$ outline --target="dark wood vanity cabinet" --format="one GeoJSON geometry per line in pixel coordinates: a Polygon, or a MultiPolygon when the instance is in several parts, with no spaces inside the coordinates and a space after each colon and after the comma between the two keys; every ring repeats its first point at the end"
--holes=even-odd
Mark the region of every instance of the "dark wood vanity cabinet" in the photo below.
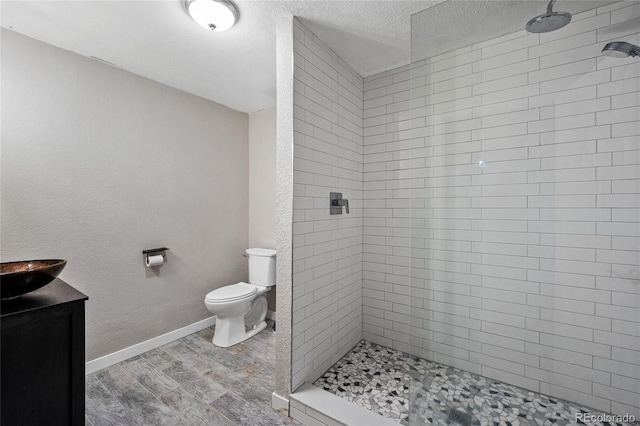
{"type": "Polygon", "coordinates": [[[0,306],[0,324],[1,328],[0,343],[0,417],[2,426],[30,426],[85,425],[85,333],[84,302],[89,298],[58,278],[45,287],[12,300],[3,300],[0,306]]]}

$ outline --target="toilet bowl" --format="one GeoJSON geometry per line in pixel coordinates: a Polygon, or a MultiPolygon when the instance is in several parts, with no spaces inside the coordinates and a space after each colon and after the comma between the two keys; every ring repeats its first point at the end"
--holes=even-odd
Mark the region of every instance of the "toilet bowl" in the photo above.
{"type": "Polygon", "coordinates": [[[213,344],[220,347],[229,347],[248,339],[266,328],[265,320],[267,309],[266,292],[275,285],[275,251],[266,249],[247,249],[246,252],[249,257],[249,283],[241,282],[221,287],[208,293],[205,298],[205,304],[208,310],[217,317],[213,339],[213,344]]]}

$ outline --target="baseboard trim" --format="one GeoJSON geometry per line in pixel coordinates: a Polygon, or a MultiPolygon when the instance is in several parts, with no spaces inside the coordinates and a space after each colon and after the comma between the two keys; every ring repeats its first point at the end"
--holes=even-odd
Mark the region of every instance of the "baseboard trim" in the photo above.
{"type": "Polygon", "coordinates": [[[211,326],[215,325],[215,316],[213,316],[181,328],[142,342],[90,361],[85,363],[85,374],[90,374],[94,372],[108,367],[117,363],[141,354],[150,350],[197,332],[211,326]]]}
{"type": "Polygon", "coordinates": [[[279,395],[274,392],[272,392],[272,408],[277,411],[280,410],[286,410],[288,415],[289,407],[289,400],[279,395]]]}
{"type": "MultiPolygon", "coordinates": [[[[145,341],[93,360],[85,363],[85,374],[90,374],[96,371],[100,370],[158,347],[199,331],[211,326],[215,325],[215,315],[192,324],[145,341]]],[[[276,313],[273,311],[267,311],[266,318],[276,321],[276,313]]],[[[288,410],[288,400],[283,399],[286,403],[286,407],[288,410]]]]}

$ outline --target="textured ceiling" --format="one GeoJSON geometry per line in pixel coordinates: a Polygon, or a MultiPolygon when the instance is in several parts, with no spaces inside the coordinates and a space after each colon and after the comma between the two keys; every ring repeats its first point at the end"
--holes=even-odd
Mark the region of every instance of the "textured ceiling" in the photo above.
{"type": "MultiPolygon", "coordinates": [[[[410,61],[410,15],[436,5],[442,1],[362,0],[235,1],[241,14],[239,22],[229,32],[209,33],[193,22],[186,12],[182,0],[128,1],[15,1],[1,0],[1,25],[28,36],[88,57],[96,57],[129,71],[244,112],[253,112],[275,104],[275,23],[278,17],[289,14],[300,17],[307,26],[331,47],[360,74],[365,76],[406,64],[410,61]]],[[[469,16],[469,7],[461,7],[468,12],[454,19],[458,5],[454,5],[445,10],[440,4],[433,9],[448,17],[437,21],[455,23],[437,27],[438,50],[445,51],[450,48],[448,42],[461,43],[460,30],[466,26],[464,19],[473,20],[477,26],[492,29],[484,32],[497,36],[506,33],[506,21],[494,15],[494,6],[486,16],[478,16],[476,10],[469,16]]],[[[513,1],[493,1],[504,6],[509,15],[519,17],[508,24],[519,30],[530,17],[520,9],[519,4],[530,3],[525,9],[543,13],[547,1],[513,1]]],[[[592,1],[568,2],[583,3],[588,10],[592,1]]],[[[462,6],[470,1],[454,1],[462,6]]],[[[561,0],[556,8],[576,12],[561,7],[561,0]]]]}

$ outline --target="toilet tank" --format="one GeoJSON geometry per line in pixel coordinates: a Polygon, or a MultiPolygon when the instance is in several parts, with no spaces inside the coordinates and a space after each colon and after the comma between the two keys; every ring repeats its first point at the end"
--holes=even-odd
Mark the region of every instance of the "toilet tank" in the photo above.
{"type": "Polygon", "coordinates": [[[257,248],[246,249],[246,252],[249,257],[249,283],[260,286],[269,287],[274,286],[276,282],[275,263],[276,250],[257,248]]]}

